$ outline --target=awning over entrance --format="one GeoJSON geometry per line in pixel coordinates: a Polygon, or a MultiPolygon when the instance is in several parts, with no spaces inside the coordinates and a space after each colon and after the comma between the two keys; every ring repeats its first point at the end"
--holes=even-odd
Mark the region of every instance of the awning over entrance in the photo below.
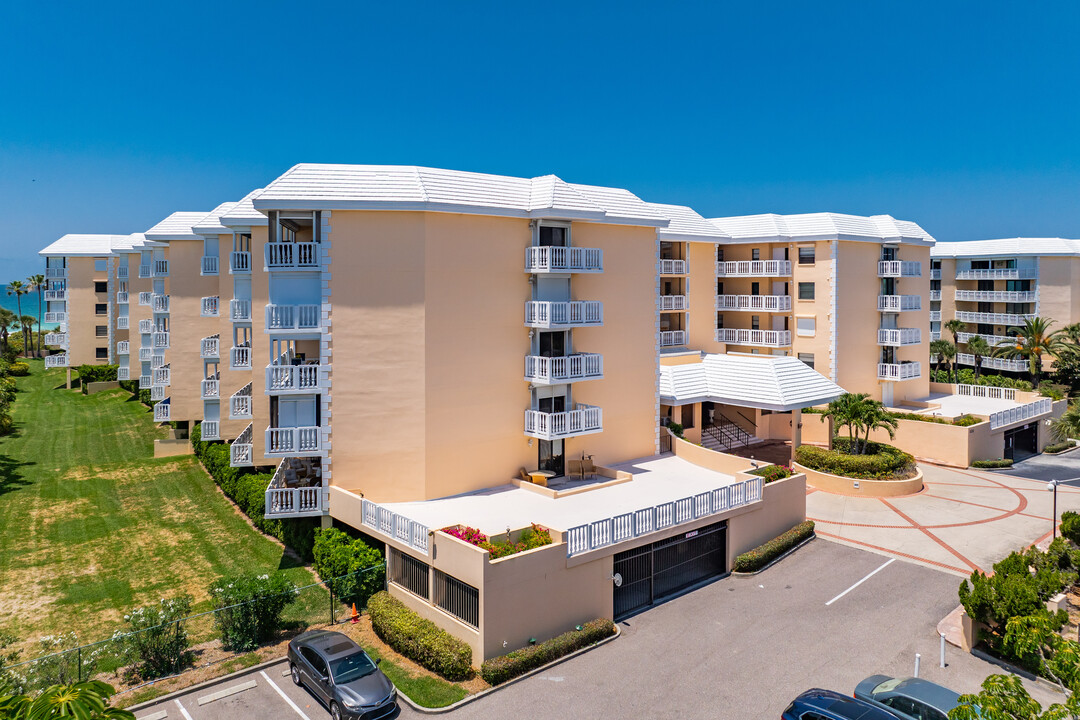
{"type": "Polygon", "coordinates": [[[705,401],[780,412],[794,410],[828,402],[845,393],[843,389],[795,357],[736,353],[705,355],[700,363],[660,366],[659,394],[661,404],[678,406],[705,401]]]}

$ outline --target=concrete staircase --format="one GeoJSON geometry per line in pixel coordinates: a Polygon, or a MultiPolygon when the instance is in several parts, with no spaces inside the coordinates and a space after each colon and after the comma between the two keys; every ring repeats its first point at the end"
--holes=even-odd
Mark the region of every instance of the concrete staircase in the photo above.
{"type": "Polygon", "coordinates": [[[763,442],[763,440],[746,431],[722,415],[714,419],[714,424],[703,426],[701,434],[702,446],[718,452],[725,452],[763,442]]]}

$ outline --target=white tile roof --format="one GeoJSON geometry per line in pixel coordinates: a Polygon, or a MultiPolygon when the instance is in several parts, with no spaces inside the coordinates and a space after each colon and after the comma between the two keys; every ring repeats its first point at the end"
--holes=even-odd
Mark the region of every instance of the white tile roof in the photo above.
{"type": "Polygon", "coordinates": [[[859,216],[827,212],[789,215],[763,214],[709,219],[713,224],[730,235],[736,241],[824,240],[829,239],[900,242],[918,244],[933,244],[935,239],[914,222],[896,220],[889,215],[859,216]]]}
{"type": "Polygon", "coordinates": [[[685,404],[704,400],[740,406],[781,411],[796,409],[827,402],[843,394],[844,390],[793,356],[757,355],[738,353],[705,355],[701,363],[668,366],[660,365],[660,402],[667,404],[685,404]]]}
{"type": "Polygon", "coordinates": [[[481,214],[536,218],[547,217],[663,227],[668,218],[627,190],[566,183],[555,176],[524,178],[412,166],[298,164],[275,180],[253,199],[255,209],[323,209],[411,210],[481,214]]]}
{"type": "Polygon", "coordinates": [[[181,240],[197,240],[202,238],[193,232],[192,226],[207,216],[207,211],[200,212],[175,212],[148,230],[144,234],[147,239],[158,241],[181,240]]]}
{"type": "Polygon", "coordinates": [[[199,221],[193,224],[192,230],[200,235],[216,235],[230,232],[228,228],[222,225],[220,219],[236,206],[238,202],[227,202],[220,205],[199,221]]]}
{"type": "Polygon", "coordinates": [[[1031,256],[1052,255],[1063,256],[1080,255],[1080,240],[1056,238],[1010,238],[986,240],[938,242],[931,250],[931,256],[937,258],[1004,256],[1027,255],[1031,256]]]}
{"type": "Polygon", "coordinates": [[[39,252],[43,256],[80,256],[103,257],[111,253],[114,242],[124,242],[128,236],[121,235],[99,234],[66,234],[39,252]]]}
{"type": "Polygon", "coordinates": [[[668,226],[658,230],[658,236],[661,240],[682,241],[708,241],[719,242],[731,240],[730,235],[722,230],[688,206],[649,203],[653,208],[670,219],[668,226]]]}
{"type": "Polygon", "coordinates": [[[264,191],[261,187],[249,193],[219,217],[219,222],[227,228],[242,227],[264,226],[268,224],[267,216],[256,209],[253,204],[253,199],[264,191]]]}

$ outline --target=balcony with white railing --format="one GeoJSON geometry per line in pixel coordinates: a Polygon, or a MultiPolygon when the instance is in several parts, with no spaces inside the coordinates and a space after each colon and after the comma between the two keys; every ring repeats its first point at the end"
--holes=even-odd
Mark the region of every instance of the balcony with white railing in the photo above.
{"type": "Polygon", "coordinates": [[[247,419],[252,417],[252,383],[248,383],[230,397],[230,402],[229,413],[230,419],[247,419]]]}
{"type": "Polygon", "coordinates": [[[598,273],[603,271],[603,251],[595,248],[537,246],[526,248],[525,261],[525,271],[531,273],[598,273]]]}
{"type": "Polygon", "coordinates": [[[603,378],[603,355],[592,353],[579,353],[561,357],[525,356],[525,380],[537,385],[550,385],[598,379],[603,378]]]}
{"type": "Polygon", "coordinates": [[[941,301],[942,297],[942,294],[940,290],[931,290],[929,293],[929,297],[930,301],[941,301]]]}
{"type": "Polygon", "coordinates": [[[736,328],[721,328],[716,330],[716,341],[736,345],[756,346],[780,348],[791,346],[792,336],[791,331],[783,330],[760,330],[736,328]]]}
{"type": "Polygon", "coordinates": [[[758,260],[756,261],[722,261],[717,263],[717,277],[789,277],[792,273],[792,265],[790,260],[758,260]]]}
{"type": "Polygon", "coordinates": [[[940,340],[942,335],[940,331],[930,331],[930,340],[933,341],[940,340]]]}
{"type": "Polygon", "coordinates": [[[1015,423],[1026,422],[1038,417],[1049,414],[1053,409],[1053,401],[1049,398],[1041,398],[1036,401],[998,412],[989,415],[990,429],[994,430],[1015,423]]]}
{"type": "Polygon", "coordinates": [[[247,322],[251,321],[251,301],[248,299],[237,299],[235,298],[230,300],[230,319],[234,322],[247,322]]]}
{"type": "Polygon", "coordinates": [[[525,410],[525,435],[544,440],[555,440],[602,432],[602,412],[600,407],[577,404],[573,409],[562,412],[545,412],[538,410],[525,410]]]}
{"type": "Polygon", "coordinates": [[[129,341],[118,341],[116,345],[116,351],[118,355],[124,355],[126,356],[130,354],[130,345],[129,341]]]}
{"type": "Polygon", "coordinates": [[[56,290],[46,290],[44,293],[44,297],[45,301],[53,302],[54,301],[66,301],[66,289],[58,289],[56,290]]]}
{"type": "Polygon", "coordinates": [[[166,349],[170,347],[170,333],[166,331],[156,331],[151,334],[151,344],[154,349],[166,349]]]}
{"type": "Polygon", "coordinates": [[[786,312],[791,310],[791,297],[787,295],[725,295],[716,295],[716,309],[720,311],[779,312],[786,312]]]}
{"type": "Polygon", "coordinates": [[[139,360],[142,362],[146,362],[150,361],[153,354],[153,349],[150,347],[139,347],[139,360]]]}
{"type": "Polygon", "coordinates": [[[170,385],[171,373],[169,363],[158,368],[152,368],[151,374],[152,376],[152,386],[166,386],[170,385]]]}
{"type": "Polygon", "coordinates": [[[676,259],[660,259],[660,275],[684,275],[688,274],[688,265],[686,260],[676,259]]]}
{"type": "Polygon", "coordinates": [[[66,348],[68,347],[68,334],[62,332],[60,333],[46,333],[44,337],[44,341],[47,346],[56,346],[66,348]]]}
{"type": "Polygon", "coordinates": [[[286,305],[268,304],[265,308],[265,314],[266,330],[271,331],[307,331],[319,329],[321,316],[321,306],[316,304],[306,305],[286,305]]]}
{"type": "Polygon", "coordinates": [[[235,346],[230,348],[230,369],[237,370],[251,369],[251,350],[250,346],[235,346]]]}
{"type": "Polygon", "coordinates": [[[162,354],[153,354],[150,359],[150,364],[152,369],[162,367],[166,364],[165,360],[165,356],[162,354]]]}
{"type": "Polygon", "coordinates": [[[1034,314],[983,313],[979,312],[956,311],[955,318],[968,323],[1001,325],[1008,326],[1023,326],[1025,321],[1029,319],[1033,319],[1038,316],[1034,314]]]}
{"type": "Polygon", "coordinates": [[[153,320],[149,319],[143,319],[139,321],[139,325],[138,327],[140,334],[149,334],[154,332],[154,325],[153,320]]]}
{"type": "Polygon", "coordinates": [[[119,265],[116,269],[116,275],[117,279],[124,280],[128,279],[129,275],[128,265],[119,265]]]}
{"type": "Polygon", "coordinates": [[[312,270],[320,268],[320,244],[312,242],[271,242],[264,245],[264,257],[267,271],[289,270],[312,270]]]}
{"type": "Polygon", "coordinates": [[[659,336],[660,347],[680,347],[686,345],[687,341],[687,332],[683,330],[677,330],[673,331],[660,331],[659,336]]]}
{"type": "Polygon", "coordinates": [[[597,326],[603,325],[603,303],[598,301],[527,301],[525,305],[525,326],[537,328],[563,328],[597,326]]]}
{"type": "Polygon", "coordinates": [[[67,312],[46,312],[44,315],[44,323],[63,323],[67,321],[67,312]]]}
{"type": "Polygon", "coordinates": [[[297,477],[299,472],[289,467],[290,461],[286,458],[279,465],[266,490],[264,513],[265,517],[284,518],[307,517],[319,516],[328,514],[328,506],[326,492],[319,479],[297,477]]]}
{"type": "MultiPolygon", "coordinates": [[[[1026,372],[1030,369],[1028,359],[1013,359],[983,356],[980,359],[980,365],[982,369],[992,369],[1013,372],[1026,372]]],[[[958,353],[955,361],[959,364],[969,366],[975,366],[975,355],[968,353],[958,353]]]]}
{"type": "Polygon", "coordinates": [[[202,256],[201,261],[201,270],[200,274],[203,276],[215,276],[219,274],[219,258],[216,256],[202,256]]]}
{"type": "Polygon", "coordinates": [[[922,277],[922,263],[917,261],[908,261],[892,260],[890,261],[879,261],[878,266],[878,277],[886,278],[890,277],[894,278],[899,277],[922,277]]]}
{"type": "Polygon", "coordinates": [[[151,277],[151,264],[146,263],[144,264],[140,264],[139,269],[139,278],[144,279],[151,277]]]}
{"type": "MultiPolygon", "coordinates": [[[[1006,342],[1014,344],[1018,341],[1018,337],[1003,335],[984,334],[965,332],[959,332],[956,337],[958,343],[966,343],[976,336],[981,336],[986,342],[992,346],[996,346],[1000,343],[1006,342]]],[[[1019,342],[1023,343],[1023,339],[1019,339],[1019,342]]]]}
{"type": "Polygon", "coordinates": [[[69,358],[67,353],[48,355],[44,358],[46,368],[50,368],[69,367],[69,358]]]}
{"type": "Polygon", "coordinates": [[[921,378],[921,363],[917,362],[910,362],[908,363],[879,363],[877,366],[877,375],[879,380],[896,381],[902,381],[921,378]]]}
{"type": "Polygon", "coordinates": [[[117,381],[126,381],[130,380],[130,367],[118,367],[117,372],[117,381]]]}
{"type": "Polygon", "coordinates": [[[230,273],[234,274],[239,273],[251,273],[251,256],[250,252],[244,251],[233,251],[230,255],[230,273]]]}
{"type": "Polygon", "coordinates": [[[219,317],[219,296],[210,296],[201,298],[201,317],[219,317]]]}
{"type": "Polygon", "coordinates": [[[1037,291],[995,291],[961,290],[957,289],[954,296],[956,301],[997,302],[1024,303],[1035,302],[1037,298],[1037,291]]]}
{"type": "Polygon", "coordinates": [[[205,400],[212,400],[220,398],[220,372],[206,378],[201,381],[201,397],[205,400]]]}
{"type": "Polygon", "coordinates": [[[230,463],[232,467],[250,466],[253,465],[253,429],[250,423],[234,441],[230,446],[230,463]]]}
{"type": "Polygon", "coordinates": [[[152,261],[152,277],[167,277],[169,274],[169,261],[165,259],[157,259],[152,261]]]}
{"type": "Polygon", "coordinates": [[[931,310],[929,313],[929,320],[932,322],[940,322],[942,318],[942,314],[940,310],[935,311],[931,310]]]}
{"type": "Polygon", "coordinates": [[[170,412],[171,404],[167,399],[154,405],[154,421],[158,423],[170,421],[170,412]]]}
{"type": "Polygon", "coordinates": [[[659,311],[683,311],[688,309],[688,299],[686,295],[661,295],[658,299],[659,311]]]}
{"type": "Polygon", "coordinates": [[[317,454],[321,451],[320,428],[313,426],[297,427],[278,428],[268,427],[265,431],[265,455],[269,457],[292,455],[317,454]]]}
{"type": "Polygon", "coordinates": [[[154,294],[152,297],[152,311],[155,313],[168,313],[170,305],[170,295],[162,295],[154,294]]]}
{"type": "Polygon", "coordinates": [[[130,320],[129,316],[125,315],[121,315],[116,318],[116,325],[117,329],[122,330],[129,330],[130,320]]]}
{"type": "Polygon", "coordinates": [[[941,268],[932,268],[930,272],[930,278],[933,280],[941,280],[941,268]]]}
{"type": "Polygon", "coordinates": [[[51,280],[54,279],[65,279],[68,275],[66,267],[48,267],[46,270],[46,278],[51,280]]]}
{"type": "Polygon", "coordinates": [[[310,394],[323,392],[326,388],[325,375],[330,369],[330,365],[308,364],[293,364],[292,352],[286,352],[265,368],[265,394],[271,395],[290,394],[310,394]]]}
{"type": "Polygon", "coordinates": [[[149,291],[143,291],[138,293],[138,305],[143,306],[150,306],[153,298],[153,293],[149,291]]]}
{"type": "Polygon", "coordinates": [[[877,299],[877,308],[879,312],[893,312],[916,311],[921,309],[921,296],[915,295],[879,295],[877,299]]]}
{"type": "Polygon", "coordinates": [[[200,356],[205,359],[215,359],[220,357],[220,337],[218,333],[201,339],[200,356]]]}
{"type": "Polygon", "coordinates": [[[201,440],[220,440],[220,425],[219,421],[203,420],[200,425],[201,429],[200,434],[201,440]]]}
{"type": "Polygon", "coordinates": [[[129,304],[129,293],[126,291],[117,291],[117,304],[129,304]]]}
{"type": "Polygon", "coordinates": [[[149,389],[150,393],[150,398],[152,402],[160,401],[165,399],[166,386],[162,385],[153,385],[152,383],[149,389]]]}
{"type": "Polygon", "coordinates": [[[956,280],[1002,280],[1025,279],[1038,279],[1038,270],[1031,268],[1008,268],[1006,269],[998,269],[958,270],[956,274],[956,280]]]}
{"type": "Polygon", "coordinates": [[[921,330],[918,328],[910,328],[888,329],[883,328],[878,330],[877,344],[881,346],[893,346],[895,347],[913,345],[917,345],[921,343],[921,330]]]}
{"type": "Polygon", "coordinates": [[[140,375],[139,382],[139,389],[150,389],[152,386],[152,376],[148,374],[146,375],[140,375]]]}

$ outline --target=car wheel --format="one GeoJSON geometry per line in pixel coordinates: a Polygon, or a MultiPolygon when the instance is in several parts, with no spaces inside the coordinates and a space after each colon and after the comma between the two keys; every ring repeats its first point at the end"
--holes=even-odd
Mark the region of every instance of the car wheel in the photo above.
{"type": "Polygon", "coordinates": [[[337,703],[332,703],[330,707],[331,717],[332,715],[333,720],[341,720],[341,713],[337,703]]]}
{"type": "Polygon", "coordinates": [[[290,672],[292,680],[296,686],[301,686],[301,677],[298,668],[294,663],[290,663],[290,672]]]}

